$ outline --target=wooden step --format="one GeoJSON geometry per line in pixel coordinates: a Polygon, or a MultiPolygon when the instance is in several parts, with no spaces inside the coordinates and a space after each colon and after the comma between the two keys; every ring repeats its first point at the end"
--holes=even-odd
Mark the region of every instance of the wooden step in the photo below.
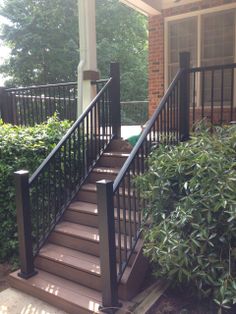
{"type": "MultiPolygon", "coordinates": [[[[100,262],[100,258],[74,250],[61,246],[49,243],[41,249],[37,257],[35,262],[35,266],[39,269],[78,283],[89,288],[101,291],[101,281],[100,262]]],[[[124,284],[122,283],[127,281],[131,268],[129,265],[126,269],[121,281],[121,286],[124,284]]],[[[120,289],[120,292],[122,290],[122,286],[120,289]]],[[[118,264],[117,267],[118,270],[118,264]]]]}
{"type": "Polygon", "coordinates": [[[95,167],[89,176],[87,181],[91,183],[96,183],[94,182],[99,181],[105,179],[114,181],[117,176],[119,172],[120,168],[99,167],[95,167]]]}
{"type": "MultiPolygon", "coordinates": [[[[99,249],[99,232],[97,228],[90,227],[69,222],[63,221],[56,226],[54,230],[49,237],[48,241],[57,245],[65,246],[65,247],[80,251],[81,252],[99,257],[100,254],[99,249]]],[[[124,235],[121,235],[121,243],[122,255],[124,255],[124,247],[125,239],[124,235]]],[[[126,237],[127,243],[127,250],[129,251],[130,248],[129,243],[129,236],[126,237]]],[[[131,259],[130,258],[130,263],[132,263],[135,257],[136,251],[135,251],[131,259]]],[[[118,247],[118,236],[116,233],[116,242],[118,247]]],[[[117,254],[117,261],[119,258],[119,254],[117,254]]]]}
{"type": "Polygon", "coordinates": [[[98,164],[99,168],[100,166],[103,167],[122,167],[126,159],[128,158],[129,154],[130,153],[114,152],[107,152],[103,154],[103,156],[99,159],[98,164]]]}
{"type": "MultiPolygon", "coordinates": [[[[74,201],[76,202],[71,203],[69,207],[66,211],[63,217],[64,220],[67,221],[84,225],[98,228],[98,214],[97,205],[92,203],[82,202],[78,201],[74,201]]],[[[135,213],[132,210],[129,218],[129,213],[126,209],[125,216],[126,214],[126,230],[129,234],[130,227],[132,230],[132,234],[134,234],[135,230],[134,217],[135,213]]],[[[120,223],[121,231],[122,232],[124,232],[125,228],[123,219],[124,215],[124,211],[122,209],[120,212],[120,217],[121,225],[120,223]]],[[[115,208],[114,210],[116,230],[118,233],[117,216],[117,209],[115,208]]],[[[138,214],[136,211],[136,221],[137,223],[139,219],[138,214]]]]}
{"type": "Polygon", "coordinates": [[[78,314],[99,313],[99,307],[101,304],[101,293],[60,277],[44,271],[38,269],[38,274],[34,276],[27,280],[21,278],[17,276],[18,271],[13,273],[9,277],[9,282],[12,287],[20,290],[44,301],[68,313],[73,314],[78,314]]]}
{"type": "MultiPolygon", "coordinates": [[[[75,198],[76,201],[88,202],[96,204],[97,202],[97,188],[95,183],[86,183],[88,184],[84,184],[78,193],[75,198]]],[[[125,189],[125,195],[124,199],[122,198],[123,192],[121,188],[120,190],[120,201],[121,207],[124,207],[122,203],[125,202],[125,207],[128,208],[131,204],[131,209],[134,209],[135,207],[135,201],[137,201],[137,199],[135,199],[132,197],[133,193],[132,189],[130,192],[131,197],[129,202],[128,194],[129,194],[127,189],[125,189]]],[[[115,206],[117,205],[116,201],[116,197],[114,200],[114,204],[115,206]]],[[[137,208],[137,203],[136,206],[137,208]]]]}
{"type": "Polygon", "coordinates": [[[131,152],[133,148],[127,140],[117,139],[113,139],[109,145],[107,149],[107,151],[111,151],[129,153],[131,152]]]}
{"type": "Polygon", "coordinates": [[[41,249],[35,261],[36,267],[43,270],[76,282],[82,285],[98,291],[102,290],[101,289],[100,274],[100,261],[98,257],[65,247],[58,245],[48,243],[41,249]]]}

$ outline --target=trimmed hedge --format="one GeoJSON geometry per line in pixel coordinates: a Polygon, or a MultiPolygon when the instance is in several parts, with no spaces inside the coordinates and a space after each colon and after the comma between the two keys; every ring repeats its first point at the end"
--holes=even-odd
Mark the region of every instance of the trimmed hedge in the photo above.
{"type": "Polygon", "coordinates": [[[145,253],[153,263],[156,275],[170,279],[174,284],[191,287],[203,297],[210,297],[219,306],[220,310],[229,308],[236,303],[236,126],[221,128],[216,128],[213,135],[203,130],[189,141],[173,147],[160,147],[153,152],[149,160],[149,171],[143,176],[136,180],[144,198],[151,201],[150,206],[146,209],[145,214],[152,218],[152,224],[150,228],[144,227],[145,243],[145,253]]]}
{"type": "Polygon", "coordinates": [[[0,120],[0,262],[3,262],[11,260],[16,257],[18,253],[17,249],[18,245],[17,236],[15,203],[15,190],[13,174],[16,170],[27,169],[32,174],[62,137],[70,126],[71,122],[67,121],[60,122],[55,115],[45,123],[31,127],[19,127],[8,124],[3,124],[0,120]]]}

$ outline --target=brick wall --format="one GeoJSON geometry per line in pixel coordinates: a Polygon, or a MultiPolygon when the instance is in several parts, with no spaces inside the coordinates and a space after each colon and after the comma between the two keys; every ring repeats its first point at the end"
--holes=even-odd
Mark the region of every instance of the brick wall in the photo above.
{"type": "Polygon", "coordinates": [[[205,0],[201,1],[196,1],[196,3],[193,3],[163,10],[163,14],[155,16],[149,18],[149,65],[148,69],[149,75],[149,115],[151,115],[156,108],[158,104],[164,93],[164,32],[164,18],[185,13],[192,12],[205,9],[227,4],[235,3],[235,0],[205,0]]]}

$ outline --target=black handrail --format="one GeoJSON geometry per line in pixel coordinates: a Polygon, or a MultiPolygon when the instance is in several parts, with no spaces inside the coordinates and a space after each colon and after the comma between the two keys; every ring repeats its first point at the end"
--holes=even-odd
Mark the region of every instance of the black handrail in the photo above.
{"type": "Polygon", "coordinates": [[[32,89],[45,88],[65,86],[77,85],[77,82],[63,82],[59,83],[46,84],[40,85],[32,85],[20,87],[6,88],[6,91],[9,92],[27,90],[32,89]]]}
{"type": "Polygon", "coordinates": [[[113,185],[113,192],[115,193],[117,190],[126,173],[133,161],[140,148],[146,139],[152,128],[154,124],[164,107],[174,88],[180,79],[183,72],[183,70],[179,70],[166,92],[159,105],[157,109],[154,113],[150,120],[146,123],[146,126],[140,137],[132,150],[132,151],[127,159],[124,164],[116,178],[113,185]]]}
{"type": "Polygon", "coordinates": [[[146,205],[141,197],[140,192],[137,188],[134,178],[139,175],[143,174],[147,168],[147,164],[146,159],[151,152],[153,148],[161,144],[171,145],[176,144],[182,140],[188,139],[189,135],[189,131],[188,126],[184,128],[180,126],[189,122],[184,115],[188,106],[188,85],[189,75],[188,71],[189,63],[189,55],[185,53],[181,55],[182,65],[153,115],[147,123],[146,127],[128,157],[113,183],[109,181],[103,181],[97,182],[98,198],[99,228],[101,251],[102,256],[101,261],[102,294],[103,298],[102,303],[103,307],[116,307],[118,304],[117,294],[118,286],[127,267],[135,251],[137,243],[140,237],[142,226],[142,211],[146,205]]]}
{"type": "Polygon", "coordinates": [[[103,94],[105,90],[107,90],[111,83],[112,79],[113,78],[109,78],[106,83],[102,89],[96,96],[94,99],[82,114],[78,119],[71,127],[64,136],[55,147],[47,157],[42,163],[40,166],[33,174],[30,178],[29,183],[30,184],[34,181],[41,172],[47,165],[55,154],[61,148],[68,138],[83,121],[88,114],[94,107],[103,94]]]}
{"type": "Polygon", "coordinates": [[[61,218],[65,210],[89,175],[98,160],[113,138],[119,137],[120,131],[120,126],[115,122],[115,118],[119,109],[119,99],[115,98],[117,90],[119,93],[119,64],[111,63],[111,76],[82,115],[74,124],[30,178],[28,171],[20,171],[15,173],[16,185],[18,232],[19,243],[21,250],[20,260],[21,264],[21,271],[19,275],[25,278],[31,277],[35,274],[33,262],[33,258],[39,251],[61,218]]]}

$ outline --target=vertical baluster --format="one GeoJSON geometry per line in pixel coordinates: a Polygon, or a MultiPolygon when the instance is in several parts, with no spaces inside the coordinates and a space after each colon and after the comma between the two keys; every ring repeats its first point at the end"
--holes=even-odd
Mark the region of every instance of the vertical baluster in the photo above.
{"type": "Polygon", "coordinates": [[[67,181],[68,185],[67,189],[68,191],[68,196],[67,201],[69,201],[70,200],[73,187],[72,182],[72,165],[71,150],[71,146],[72,136],[74,136],[75,133],[72,134],[74,135],[70,135],[70,136],[67,141],[68,143],[68,158],[67,162],[69,167],[68,175],[69,179],[68,177],[68,183],[67,181]]]}
{"type": "Polygon", "coordinates": [[[234,68],[232,68],[231,71],[231,94],[230,109],[230,121],[234,120],[233,119],[233,114],[234,98],[234,68]]]}
{"type": "Polygon", "coordinates": [[[52,205],[50,201],[51,197],[51,163],[48,163],[48,165],[46,170],[47,190],[46,188],[47,196],[47,214],[48,217],[47,217],[49,229],[48,231],[50,231],[51,223],[52,225],[51,218],[51,211],[52,205]]]}
{"type": "MultiPolygon", "coordinates": [[[[127,173],[126,180],[127,180],[128,192],[128,215],[129,231],[129,245],[130,251],[132,248],[132,233],[133,235],[132,228],[132,219],[131,215],[132,205],[133,195],[132,196],[131,193],[131,183],[130,172],[130,168],[127,173]]],[[[133,191],[132,190],[132,195],[133,193],[133,191]]]]}
{"type": "Polygon", "coordinates": [[[173,92],[175,88],[175,86],[172,92],[171,91],[170,100],[170,143],[172,146],[173,142],[173,92]]]}
{"type": "Polygon", "coordinates": [[[193,96],[192,108],[193,112],[192,117],[192,130],[194,130],[195,121],[196,117],[195,119],[196,102],[196,94],[197,96],[196,89],[196,72],[193,72],[193,93],[192,98],[193,96]]]}
{"type": "Polygon", "coordinates": [[[221,74],[221,102],[220,117],[220,122],[222,125],[223,121],[223,114],[224,98],[224,70],[222,67],[221,74]]]}
{"type": "Polygon", "coordinates": [[[204,110],[205,106],[205,71],[204,69],[202,73],[201,88],[201,112],[202,120],[205,116],[205,108],[204,110]]]}
{"type": "Polygon", "coordinates": [[[63,203],[66,202],[66,201],[68,197],[68,187],[67,189],[68,184],[67,175],[68,171],[67,162],[68,164],[67,157],[67,153],[68,155],[67,148],[68,140],[64,143],[63,148],[63,161],[64,169],[64,173],[62,172],[63,179],[62,177],[63,183],[63,194],[64,198],[63,203]]]}
{"type": "MultiPolygon", "coordinates": [[[[137,238],[137,216],[136,218],[137,212],[137,206],[136,201],[137,203],[136,194],[136,187],[134,182],[132,182],[133,194],[133,204],[134,202],[133,207],[134,205],[133,212],[133,216],[134,232],[134,239],[136,242],[137,238]]],[[[132,174],[134,178],[135,176],[136,170],[135,168],[137,164],[137,156],[136,154],[134,161],[132,165],[132,174]]]]}
{"type": "Polygon", "coordinates": [[[211,72],[211,129],[212,131],[212,127],[214,122],[214,73],[215,73],[213,69],[211,72]]]}
{"type": "Polygon", "coordinates": [[[115,195],[116,195],[117,209],[117,224],[118,242],[118,255],[119,261],[119,274],[122,274],[122,253],[121,236],[121,215],[120,211],[121,211],[120,203],[120,199],[119,190],[118,190],[115,195]]]}
{"type": "Polygon", "coordinates": [[[126,202],[125,180],[123,180],[121,190],[118,192],[122,194],[122,198],[123,212],[123,227],[124,249],[124,255],[125,263],[127,260],[127,233],[126,216],[126,202]]]}

